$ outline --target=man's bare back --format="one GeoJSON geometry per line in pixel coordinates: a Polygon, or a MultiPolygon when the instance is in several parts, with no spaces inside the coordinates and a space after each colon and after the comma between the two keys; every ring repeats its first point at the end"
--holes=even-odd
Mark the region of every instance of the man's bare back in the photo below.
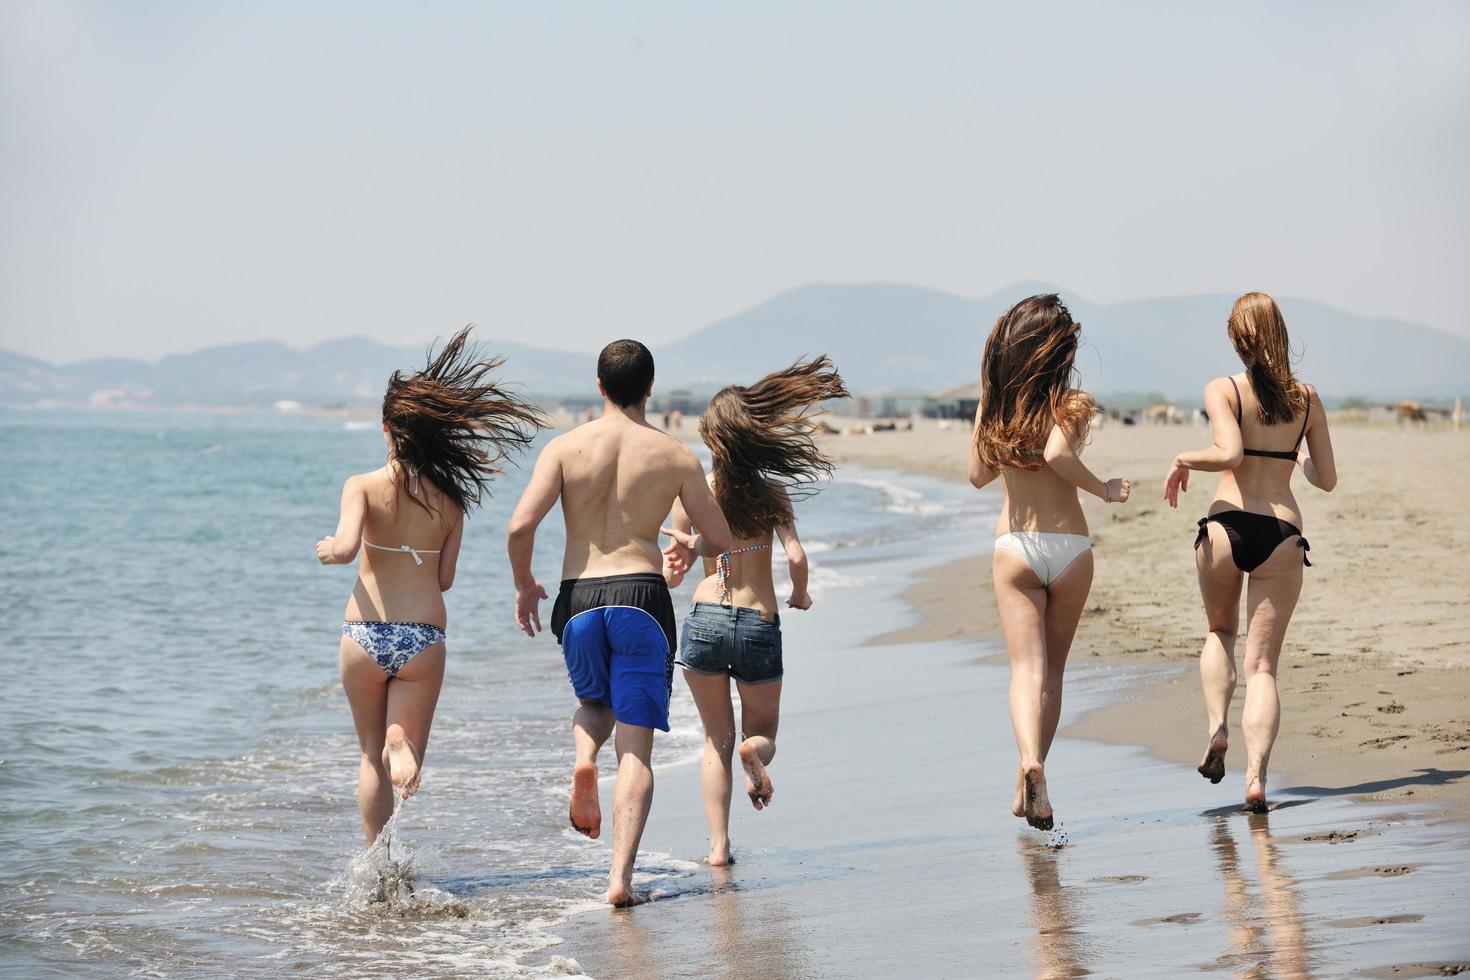
{"type": "Polygon", "coordinates": [[[659,527],[690,480],[703,478],[701,465],[689,448],[655,427],[620,414],[611,414],[555,438],[542,452],[556,461],[561,473],[561,503],[566,529],[566,544],[562,572],[565,579],[662,570],[662,557],[658,541],[659,527]]]}
{"type": "Polygon", "coordinates": [[[510,522],[507,544],[516,590],[516,623],[530,637],[541,631],[540,602],[549,596],[531,569],[536,528],[560,499],[566,528],[563,577],[551,624],[567,663],[569,680],[579,703],[572,722],[575,757],[568,815],[571,825],[591,838],[601,835],[601,817],[596,760],[602,744],[617,730],[618,773],[612,862],[606,901],[617,906],[638,901],[631,887],[634,861],[653,796],[651,756],[654,729],[667,731],[676,639],[675,615],[663,571],[665,555],[657,545],[662,524],[677,499],[702,532],[696,536],[673,530],[668,560],[682,569],[698,554],[710,557],[730,547],[730,531],[692,450],[647,423],[645,413],[653,382],[653,358],[645,346],[633,340],[610,343],[598,358],[598,386],[604,396],[604,416],[555,438],[543,449],[510,522]]]}

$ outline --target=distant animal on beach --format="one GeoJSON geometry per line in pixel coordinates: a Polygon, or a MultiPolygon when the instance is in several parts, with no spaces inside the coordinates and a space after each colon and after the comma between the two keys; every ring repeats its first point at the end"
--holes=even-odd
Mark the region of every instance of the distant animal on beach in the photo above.
{"type": "Polygon", "coordinates": [[[1395,405],[1398,424],[1411,423],[1427,423],[1427,416],[1423,406],[1419,402],[1408,400],[1401,400],[1395,405]]]}

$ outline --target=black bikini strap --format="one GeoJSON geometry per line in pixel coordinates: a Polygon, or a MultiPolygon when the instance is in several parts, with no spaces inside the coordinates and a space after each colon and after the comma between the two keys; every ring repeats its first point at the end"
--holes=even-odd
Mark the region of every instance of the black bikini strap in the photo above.
{"type": "Polygon", "coordinates": [[[1310,550],[1310,546],[1305,537],[1299,536],[1297,546],[1303,550],[1303,556],[1304,566],[1308,567],[1312,566],[1307,554],[1310,550]]]}
{"type": "Polygon", "coordinates": [[[1306,395],[1306,409],[1304,413],[1303,425],[1295,445],[1299,446],[1304,437],[1310,415],[1311,394],[1312,394],[1310,386],[1302,385],[1306,395]]]}
{"type": "Polygon", "coordinates": [[[1234,380],[1233,376],[1227,376],[1235,392],[1236,400],[1234,411],[1238,426],[1243,424],[1242,412],[1241,403],[1242,405],[1241,395],[1237,384],[1234,380]]]}

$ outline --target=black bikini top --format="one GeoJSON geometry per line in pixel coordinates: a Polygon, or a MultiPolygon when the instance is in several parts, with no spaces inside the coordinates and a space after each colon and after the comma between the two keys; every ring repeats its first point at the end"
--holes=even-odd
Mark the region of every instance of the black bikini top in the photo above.
{"type": "MultiPolygon", "coordinates": [[[[1253,449],[1247,448],[1243,450],[1244,455],[1249,456],[1267,457],[1295,462],[1297,455],[1297,450],[1304,436],[1310,414],[1310,394],[1309,394],[1303,420],[1302,428],[1292,450],[1288,451],[1276,451],[1253,449]]],[[[1242,400],[1238,386],[1233,377],[1228,377],[1236,396],[1235,413],[1238,426],[1242,425],[1242,400]]]]}

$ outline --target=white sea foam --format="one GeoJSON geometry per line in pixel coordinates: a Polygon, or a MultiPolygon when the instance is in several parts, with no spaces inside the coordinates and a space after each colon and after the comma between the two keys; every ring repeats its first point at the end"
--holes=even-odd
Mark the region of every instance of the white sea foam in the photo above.
{"type": "Polygon", "coordinates": [[[923,516],[945,513],[958,509],[958,504],[927,499],[924,493],[913,488],[886,479],[857,477],[845,481],[853,485],[879,491],[888,499],[882,511],[889,513],[906,515],[923,516]]]}

